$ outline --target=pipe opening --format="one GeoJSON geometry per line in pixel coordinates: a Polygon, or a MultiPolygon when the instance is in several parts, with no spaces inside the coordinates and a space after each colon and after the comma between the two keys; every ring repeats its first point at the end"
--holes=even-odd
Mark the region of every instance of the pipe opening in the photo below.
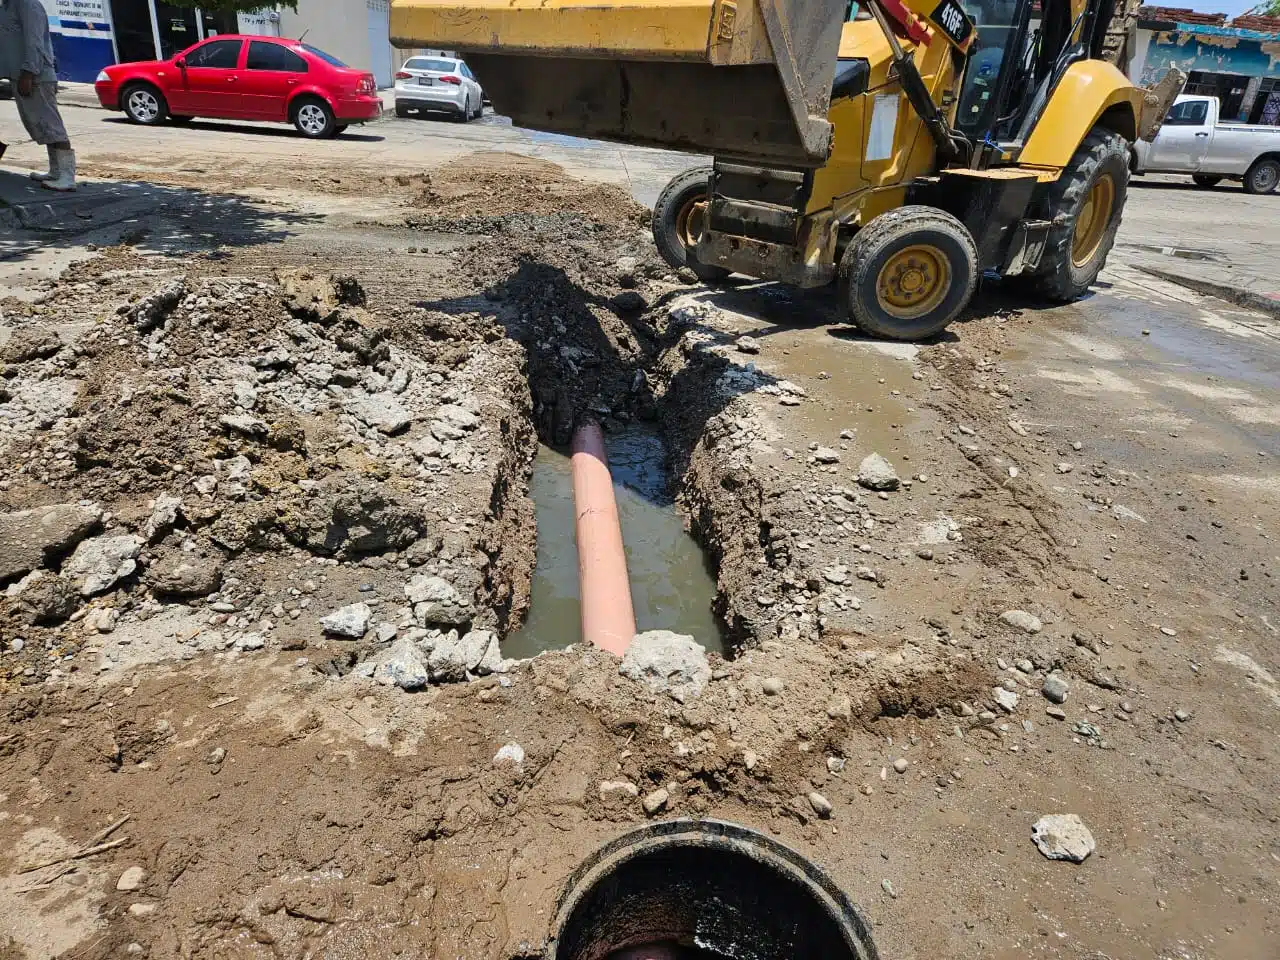
{"type": "Polygon", "coordinates": [[[713,821],[671,821],[647,826],[617,839],[593,856],[571,877],[560,903],[548,960],[689,960],[724,957],[739,960],[875,960],[878,956],[864,920],[850,901],[820,869],[794,851],[744,827],[713,821]]]}

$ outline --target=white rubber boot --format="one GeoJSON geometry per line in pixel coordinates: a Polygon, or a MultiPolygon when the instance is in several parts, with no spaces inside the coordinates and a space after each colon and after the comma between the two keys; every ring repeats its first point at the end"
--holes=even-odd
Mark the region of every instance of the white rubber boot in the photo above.
{"type": "Polygon", "coordinates": [[[58,150],[56,154],[56,159],[58,175],[55,179],[42,181],[41,186],[55,191],[64,192],[76,190],[76,158],[73,150],[58,150]]]}
{"type": "Polygon", "coordinates": [[[42,182],[58,179],[58,152],[52,147],[48,147],[49,168],[48,172],[40,172],[34,171],[30,173],[30,178],[35,181],[42,182]]]}

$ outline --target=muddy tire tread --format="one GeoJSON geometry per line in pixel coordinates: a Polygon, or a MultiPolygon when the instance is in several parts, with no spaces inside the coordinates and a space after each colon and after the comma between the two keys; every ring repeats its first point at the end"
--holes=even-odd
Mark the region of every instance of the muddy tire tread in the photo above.
{"type": "Polygon", "coordinates": [[[907,341],[925,339],[942,331],[969,302],[975,289],[979,272],[976,246],[969,232],[959,220],[943,210],[923,205],[908,205],[887,212],[875,218],[852,238],[839,262],[837,276],[841,300],[848,310],[852,321],[865,332],[888,339],[907,341]],[[930,232],[953,241],[963,262],[959,266],[952,260],[953,276],[962,270],[965,276],[958,291],[953,290],[932,313],[916,320],[904,321],[878,317],[868,306],[863,295],[869,280],[873,288],[879,269],[880,255],[906,238],[930,232]]]}
{"type": "Polygon", "coordinates": [[[1039,267],[1034,274],[1021,278],[1030,291],[1051,301],[1070,302],[1084,295],[1103,267],[1114,243],[1122,219],[1130,173],[1130,147],[1121,134],[1096,126],[1083,140],[1060,177],[1050,187],[1048,200],[1050,217],[1055,219],[1069,211],[1070,221],[1051,227],[1039,267]],[[1105,168],[1109,169],[1115,183],[1115,196],[1110,222],[1091,264],[1077,273],[1072,262],[1071,250],[1077,216],[1081,205],[1094,181],[1105,168]]]}
{"type": "Polygon", "coordinates": [[[720,266],[699,264],[676,234],[675,222],[681,208],[687,200],[689,191],[701,184],[704,193],[713,171],[712,166],[701,166],[685,171],[672,178],[659,194],[654,206],[652,220],[652,231],[656,247],[663,260],[673,268],[687,267],[702,280],[712,282],[724,279],[732,272],[720,266]]]}

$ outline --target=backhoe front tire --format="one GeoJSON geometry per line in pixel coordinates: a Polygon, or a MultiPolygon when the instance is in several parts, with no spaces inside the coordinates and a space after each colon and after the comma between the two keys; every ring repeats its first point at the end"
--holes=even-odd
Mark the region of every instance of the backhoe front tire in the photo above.
{"type": "Polygon", "coordinates": [[[1068,302],[1084,296],[1103,267],[1118,230],[1126,197],[1129,177],[1129,146],[1121,135],[1099,126],[1087,135],[1048,193],[1048,217],[1053,221],[1038,268],[1025,281],[1033,293],[1058,302],[1068,302]]]}
{"type": "Polygon", "coordinates": [[[691,169],[675,176],[662,191],[655,204],[652,220],[652,230],[656,247],[663,260],[674,268],[689,267],[702,281],[713,282],[725,279],[732,272],[720,266],[699,264],[696,257],[696,245],[704,227],[708,186],[713,169],[708,166],[691,169]]]}
{"type": "Polygon", "coordinates": [[[939,334],[971,300],[978,276],[977,252],[972,236],[959,219],[937,208],[911,204],[883,214],[860,229],[846,247],[838,268],[839,291],[853,322],[865,332],[889,339],[905,341],[921,340],[939,334]]]}

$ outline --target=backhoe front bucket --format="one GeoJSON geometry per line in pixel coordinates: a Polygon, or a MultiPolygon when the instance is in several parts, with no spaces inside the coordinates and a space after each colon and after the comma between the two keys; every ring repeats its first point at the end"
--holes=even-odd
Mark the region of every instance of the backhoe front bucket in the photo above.
{"type": "Polygon", "coordinates": [[[845,9],[838,0],[392,0],[391,41],[398,47],[455,50],[464,56],[496,108],[522,127],[630,143],[710,153],[752,162],[811,167],[823,164],[830,149],[831,129],[826,118],[845,9]]]}

